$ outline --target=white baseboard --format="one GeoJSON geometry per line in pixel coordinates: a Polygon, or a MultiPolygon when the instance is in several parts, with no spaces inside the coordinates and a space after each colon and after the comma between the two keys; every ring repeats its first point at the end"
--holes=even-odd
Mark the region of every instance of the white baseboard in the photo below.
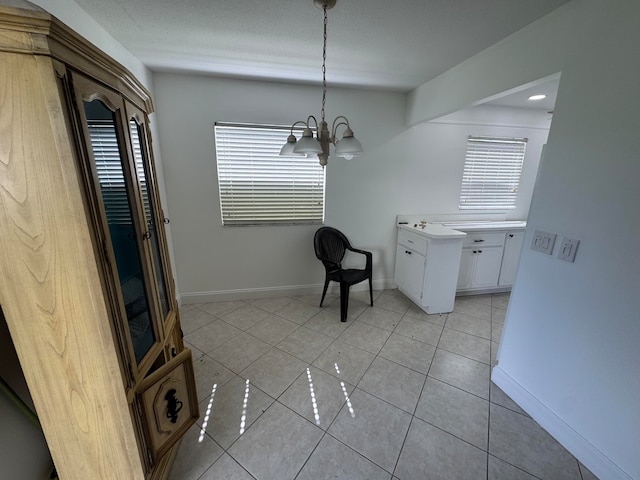
{"type": "MultiPolygon", "coordinates": [[[[204,292],[189,292],[181,293],[178,297],[179,305],[186,304],[207,303],[219,301],[242,300],[271,297],[284,296],[316,294],[320,295],[322,292],[323,284],[312,284],[310,285],[282,286],[243,289],[223,290],[204,292]]],[[[391,279],[381,279],[372,281],[373,290],[382,290],[386,289],[397,288],[396,284],[391,279]]],[[[365,281],[351,287],[350,292],[364,291],[368,291],[368,283],[365,281]]],[[[331,282],[328,289],[328,293],[339,293],[339,288],[337,282],[331,282]]]]}
{"type": "Polygon", "coordinates": [[[498,365],[492,369],[491,380],[498,386],[540,425],[595,475],[600,479],[615,480],[633,480],[633,478],[593,445],[536,398],[510,376],[498,365]]]}
{"type": "Polygon", "coordinates": [[[511,291],[513,287],[498,287],[494,288],[481,289],[463,290],[456,290],[456,296],[462,296],[481,295],[499,293],[506,293],[511,291]]]}

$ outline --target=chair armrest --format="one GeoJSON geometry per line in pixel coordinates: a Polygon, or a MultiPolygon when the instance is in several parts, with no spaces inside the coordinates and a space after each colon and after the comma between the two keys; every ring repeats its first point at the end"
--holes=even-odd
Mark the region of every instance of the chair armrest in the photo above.
{"type": "Polygon", "coordinates": [[[347,247],[347,249],[353,252],[365,255],[366,257],[366,267],[365,267],[367,271],[371,272],[372,268],[372,252],[362,250],[351,247],[347,247]]]}

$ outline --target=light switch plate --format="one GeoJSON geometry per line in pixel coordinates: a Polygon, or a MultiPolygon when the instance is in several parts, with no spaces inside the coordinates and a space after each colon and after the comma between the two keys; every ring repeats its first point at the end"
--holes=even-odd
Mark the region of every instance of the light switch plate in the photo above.
{"type": "Polygon", "coordinates": [[[548,255],[552,254],[555,241],[557,234],[538,230],[535,230],[533,236],[531,245],[531,249],[548,255]]]}
{"type": "Polygon", "coordinates": [[[564,261],[570,262],[574,262],[577,249],[580,242],[579,240],[567,237],[563,237],[559,250],[558,254],[558,258],[564,261]]]}

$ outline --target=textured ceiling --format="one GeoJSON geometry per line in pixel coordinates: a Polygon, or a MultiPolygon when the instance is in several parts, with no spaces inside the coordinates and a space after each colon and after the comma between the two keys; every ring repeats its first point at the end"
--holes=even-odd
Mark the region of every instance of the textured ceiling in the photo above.
{"type": "MultiPolygon", "coordinates": [[[[313,6],[312,0],[74,0],[93,18],[153,71],[188,71],[240,77],[317,83],[321,80],[322,41],[322,10],[313,6]]],[[[407,91],[420,85],[555,9],[569,0],[338,0],[337,4],[328,14],[327,80],[330,84],[380,88],[407,91]]]]}

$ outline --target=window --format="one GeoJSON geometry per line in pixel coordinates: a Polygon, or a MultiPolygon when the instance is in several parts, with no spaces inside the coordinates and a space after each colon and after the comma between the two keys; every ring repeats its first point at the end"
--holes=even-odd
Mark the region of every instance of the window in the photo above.
{"type": "Polygon", "coordinates": [[[461,188],[459,209],[511,209],[516,207],[517,196],[527,140],[526,138],[501,138],[469,136],[461,188]]]}
{"type": "Polygon", "coordinates": [[[223,225],[298,224],[318,224],[323,222],[324,210],[325,171],[319,164],[316,156],[279,156],[280,149],[286,142],[291,128],[275,126],[215,123],[215,136],[219,190],[223,225]]]}

